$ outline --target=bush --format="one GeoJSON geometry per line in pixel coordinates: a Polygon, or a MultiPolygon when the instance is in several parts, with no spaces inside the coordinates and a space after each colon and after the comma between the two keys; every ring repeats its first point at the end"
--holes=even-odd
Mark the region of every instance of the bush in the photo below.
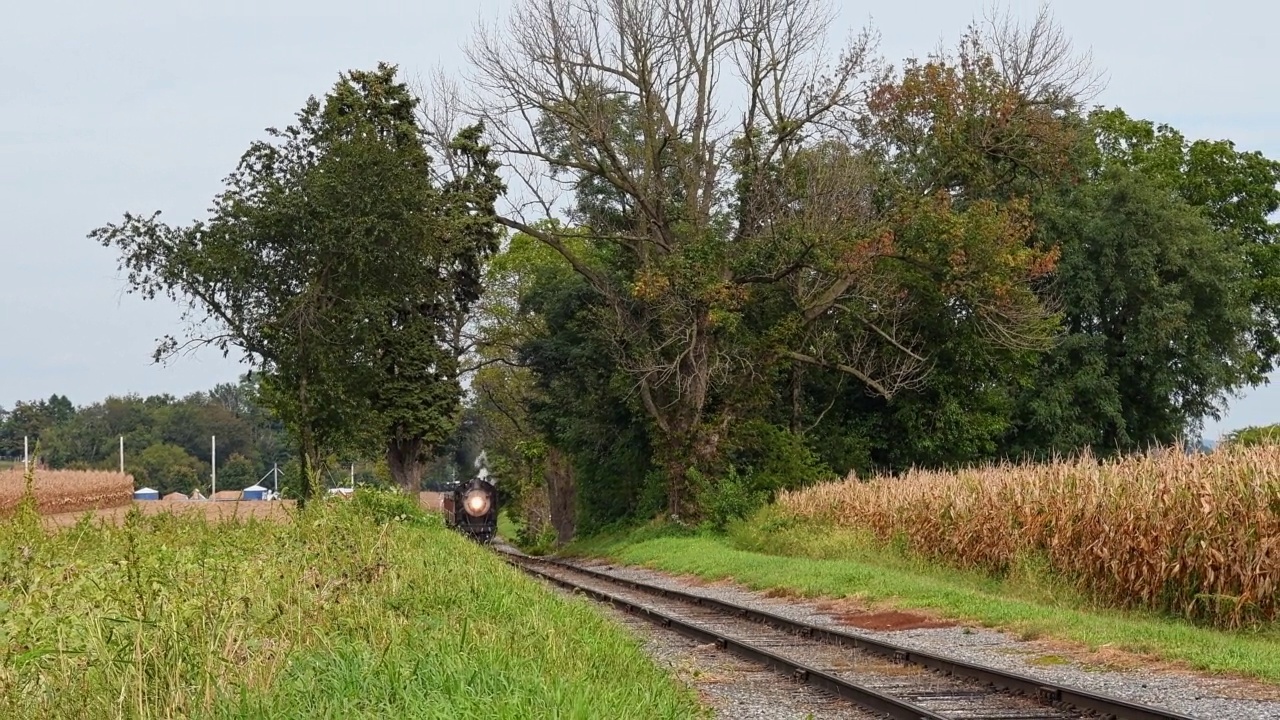
{"type": "Polygon", "coordinates": [[[716,531],[723,531],[729,522],[746,517],[765,505],[780,491],[802,488],[834,476],[798,435],[763,421],[754,420],[742,423],[734,428],[730,436],[726,467],[717,479],[694,470],[690,471],[689,479],[707,527],[716,531]]]}
{"type": "Polygon", "coordinates": [[[425,522],[428,517],[439,518],[434,514],[428,515],[422,508],[417,497],[408,495],[400,491],[366,486],[358,486],[350,502],[359,513],[378,524],[386,524],[390,522],[425,522]]]}
{"type": "Polygon", "coordinates": [[[728,458],[730,469],[739,476],[749,492],[766,492],[770,498],[776,491],[802,488],[824,480],[832,479],[834,474],[806,444],[803,438],[785,429],[760,420],[751,420],[733,427],[729,440],[728,458]]]}
{"type": "Polygon", "coordinates": [[[1232,432],[1229,436],[1228,440],[1231,445],[1247,446],[1262,445],[1280,445],[1280,424],[1257,427],[1255,426],[1248,427],[1232,432]]]}
{"type": "Polygon", "coordinates": [[[752,479],[739,476],[734,468],[730,467],[729,471],[715,482],[711,482],[704,476],[695,470],[690,472],[691,483],[695,490],[708,530],[723,531],[730,521],[746,517],[767,503],[771,497],[769,492],[756,486],[752,479]]]}

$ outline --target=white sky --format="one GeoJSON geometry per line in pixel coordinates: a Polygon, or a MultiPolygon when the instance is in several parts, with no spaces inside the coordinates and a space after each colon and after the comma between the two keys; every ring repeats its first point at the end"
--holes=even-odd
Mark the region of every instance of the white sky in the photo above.
{"type": "MultiPolygon", "coordinates": [[[[235,378],[241,369],[211,350],[160,368],[149,361],[156,337],[178,330],[176,307],[125,296],[114,255],[85,238],[87,232],[130,211],[163,210],[168,221],[184,223],[201,215],[249,142],[263,137],[262,128],[288,124],[308,95],[325,93],[342,69],[373,67],[380,59],[397,63],[411,76],[434,67],[461,68],[461,47],[478,17],[493,17],[509,0],[438,1],[230,0],[197,3],[186,0],[46,0],[7,4],[0,22],[0,71],[6,82],[0,96],[0,406],[60,392],[79,405],[125,392],[183,394],[235,378]]],[[[1090,49],[1110,81],[1099,102],[1122,107],[1132,115],[1171,124],[1192,138],[1230,138],[1241,147],[1280,157],[1280,46],[1269,40],[1280,26],[1280,4],[1258,1],[1077,0],[1055,4],[1053,12],[1082,49],[1090,49]]],[[[871,21],[882,34],[882,53],[890,60],[927,53],[941,41],[950,44],[985,4],[980,0],[871,1],[841,4],[841,23],[851,29],[871,21]]],[[[1246,425],[1280,422],[1280,384],[1271,384],[1234,401],[1224,422],[1209,424],[1206,436],[1246,425]]],[[[1008,2],[1007,6],[1023,18],[1035,13],[1035,2],[1008,2]]]]}

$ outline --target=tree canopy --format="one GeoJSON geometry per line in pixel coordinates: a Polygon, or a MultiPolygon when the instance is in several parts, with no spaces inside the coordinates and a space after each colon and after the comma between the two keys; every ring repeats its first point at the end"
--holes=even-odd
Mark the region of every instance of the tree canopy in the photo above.
{"type": "MultiPolygon", "coordinates": [[[[193,325],[187,343],[240,351],[263,374],[263,397],[292,431],[307,478],[302,498],[314,494],[323,456],[371,442],[383,445],[392,474],[403,487],[417,489],[423,462],[452,431],[460,409],[457,355],[448,332],[478,296],[481,262],[498,245],[492,205],[502,188],[476,126],[461,129],[453,138],[431,138],[415,114],[420,100],[397,78],[395,67],[383,63],[376,70],[345,72],[325,99],[310,98],[292,125],[252,145],[217,196],[209,220],[174,228],[157,217],[127,214],[122,222],[95,230],[91,237],[118,250],[132,290],[151,298],[164,293],[187,304],[193,325]],[[448,163],[432,164],[431,142],[448,163]]],[[[171,337],[157,351],[158,358],[185,346],[171,337]]]]}
{"type": "Polygon", "coordinates": [[[955,47],[887,69],[876,62],[869,33],[832,56],[822,53],[827,17],[821,4],[786,0],[751,0],[729,7],[692,3],[518,3],[508,25],[484,30],[471,49],[477,81],[488,93],[475,102],[528,202],[500,217],[517,235],[494,265],[502,298],[480,308],[492,356],[501,361],[476,377],[490,450],[532,498],[530,514],[552,523],[558,502],[571,502],[580,528],[657,512],[710,519],[741,511],[782,488],[837,474],[960,464],[1088,450],[1102,455],[1175,442],[1222,409],[1227,394],[1260,381],[1274,365],[1278,165],[1226,142],[1188,141],[1171,128],[1130,118],[1118,109],[1088,109],[1098,76],[1045,12],[1024,26],[1001,17],[971,26],[955,47]]]}
{"type": "MultiPolygon", "coordinates": [[[[531,535],[561,539],[620,520],[657,515],[721,526],[782,490],[836,475],[1091,451],[1100,456],[1179,441],[1222,411],[1229,394],[1264,381],[1280,352],[1280,163],[1222,140],[1189,140],[1173,128],[1093,105],[1098,74],[1044,10],[1027,24],[996,16],[968,27],[953,46],[891,66],[881,62],[870,30],[833,50],[827,41],[833,15],[823,0],[601,0],[517,0],[505,23],[482,28],[469,47],[469,87],[420,98],[388,67],[344,73],[326,97],[308,101],[292,125],[249,147],[206,220],[180,227],[132,214],[92,235],[118,251],[135,292],[176,297],[190,308],[188,335],[162,343],[158,358],[199,343],[243,353],[261,375],[252,401],[225,387],[215,401],[230,412],[261,402],[287,428],[312,493],[316,473],[335,452],[364,457],[374,447],[404,489],[472,472],[482,450],[531,535]]],[[[58,397],[13,408],[0,427],[0,453],[20,428],[38,427],[70,405],[58,397]]],[[[203,462],[177,423],[148,446],[147,462],[182,469],[178,449],[203,462]]],[[[77,433],[60,420],[54,437],[94,455],[101,432],[77,433]]],[[[251,443],[238,449],[237,473],[256,461],[251,443]]],[[[183,412],[214,423],[212,411],[183,406],[183,412]]]]}

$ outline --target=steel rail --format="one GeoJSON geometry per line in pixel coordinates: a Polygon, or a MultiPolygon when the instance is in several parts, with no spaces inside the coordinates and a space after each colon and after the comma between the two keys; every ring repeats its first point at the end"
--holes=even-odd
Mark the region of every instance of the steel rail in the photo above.
{"type": "Polygon", "coordinates": [[[537,563],[544,563],[651,594],[680,600],[764,624],[799,636],[842,647],[850,647],[879,655],[903,664],[913,664],[946,674],[986,683],[1000,690],[1024,695],[1050,706],[1067,706],[1118,720],[1198,720],[1191,716],[1021,674],[980,665],[913,649],[887,642],[786,618],[770,612],[716,599],[619,577],[559,560],[500,551],[510,556],[537,563]]]}
{"type": "Polygon", "coordinates": [[[819,688],[864,707],[884,713],[898,720],[950,720],[946,717],[912,703],[851,682],[760,648],[708,630],[697,625],[615,595],[581,585],[538,569],[530,557],[500,551],[507,556],[508,562],[529,573],[571,590],[583,593],[633,614],[640,615],[655,623],[702,642],[714,643],[717,647],[789,675],[794,679],[819,688]]]}

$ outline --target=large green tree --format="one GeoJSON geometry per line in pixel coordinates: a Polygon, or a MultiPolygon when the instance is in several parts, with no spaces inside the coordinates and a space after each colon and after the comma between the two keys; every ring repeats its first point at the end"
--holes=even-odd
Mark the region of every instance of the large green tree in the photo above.
{"type": "Polygon", "coordinates": [[[1169,125],[1131,118],[1120,109],[1093,112],[1090,120],[1102,169],[1118,167],[1136,170],[1164,189],[1174,191],[1187,205],[1196,210],[1241,258],[1248,269],[1243,288],[1254,317],[1245,331],[1253,358],[1240,369],[1242,381],[1257,383],[1273,368],[1280,349],[1280,223],[1275,220],[1280,207],[1280,160],[1269,159],[1260,152],[1238,150],[1232,140],[1190,140],[1169,125]]]}
{"type": "MultiPolygon", "coordinates": [[[[954,322],[983,328],[989,344],[1044,339],[1045,316],[1026,284],[1053,264],[1046,253],[1028,243],[1027,207],[1007,197],[969,198],[955,193],[946,174],[913,188],[904,169],[887,169],[904,181],[886,185],[883,170],[907,148],[894,117],[926,118],[926,136],[942,136],[954,98],[886,78],[873,61],[870,36],[862,36],[836,56],[823,51],[829,19],[820,3],[759,0],[720,5],[691,0],[578,4],[518,2],[505,33],[484,34],[472,49],[482,86],[492,91],[485,115],[534,200],[535,213],[510,212],[501,221],[557,250],[597,297],[596,330],[647,419],[655,459],[665,475],[667,510],[675,516],[698,510],[690,480],[719,464],[730,426],[768,401],[756,389],[795,367],[847,376],[866,391],[888,398],[914,384],[927,372],[929,351],[907,327],[920,306],[949,306],[954,322]],[[560,226],[541,223],[564,209],[572,223],[560,226]],[[585,240],[593,252],[576,252],[569,239],[585,240]],[[940,104],[911,107],[909,95],[940,104]],[[571,202],[557,196],[566,187],[574,191],[571,202]],[[721,73],[733,66],[738,84],[721,73]]],[[[984,120],[971,129],[1013,128],[1003,136],[946,130],[1001,178],[999,157],[1050,169],[1057,164],[1041,156],[1042,137],[1027,133],[1064,90],[1049,77],[1061,58],[1021,70],[1018,84],[980,43],[960,54],[973,60],[943,83],[953,91],[974,80],[985,103],[957,107],[984,120]]],[[[949,66],[937,61],[921,68],[922,79],[949,66]]]]}
{"type": "Polygon", "coordinates": [[[1219,416],[1227,393],[1262,381],[1275,364],[1280,303],[1280,228],[1269,218],[1280,206],[1280,164],[1254,152],[1237,151],[1229,141],[1188,141],[1172,127],[1130,118],[1120,109],[1094,111],[1087,120],[1080,180],[1043,195],[1037,207],[1038,235],[1060,245],[1062,258],[1047,293],[1062,307],[1068,334],[1042,359],[1038,373],[1019,395],[1016,423],[1007,437],[1006,450],[1014,455],[1040,455],[1089,447],[1102,454],[1175,442],[1207,416],[1219,416]]]}
{"type": "Polygon", "coordinates": [[[1076,188],[1043,214],[1044,231],[1059,239],[1064,250],[1055,288],[1064,306],[1069,335],[1043,359],[1041,374],[1026,395],[1014,450],[1037,454],[1069,451],[1086,445],[1105,452],[1174,442],[1189,424],[1213,412],[1223,392],[1243,384],[1258,362],[1248,342],[1253,321],[1248,295],[1247,270],[1236,239],[1215,231],[1206,219],[1148,175],[1117,167],[1076,188]]]}
{"type": "Polygon", "coordinates": [[[491,204],[502,188],[475,127],[437,144],[450,159],[448,175],[433,167],[428,138],[415,116],[419,101],[397,77],[395,67],[383,64],[375,70],[344,73],[324,100],[310,98],[292,125],[251,146],[215,201],[210,219],[187,226],[168,226],[153,216],[126,215],[123,222],[94,230],[91,237],[118,250],[132,289],[150,298],[162,293],[187,304],[192,327],[185,343],[169,338],[157,352],[158,357],[190,345],[212,344],[226,352],[237,349],[262,370],[261,395],[295,436],[306,476],[303,499],[319,490],[319,468],[329,452],[376,442],[383,445],[397,482],[408,489],[417,486],[422,460],[456,421],[459,391],[456,358],[445,332],[479,293],[479,262],[496,244],[491,204]]]}

